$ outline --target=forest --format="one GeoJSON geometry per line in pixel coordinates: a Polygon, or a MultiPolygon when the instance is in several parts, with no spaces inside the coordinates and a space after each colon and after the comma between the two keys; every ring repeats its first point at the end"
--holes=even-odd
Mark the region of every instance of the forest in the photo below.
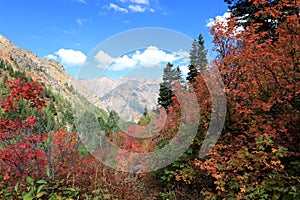
{"type": "Polygon", "coordinates": [[[0,199],[21,199],[25,200],[42,199],[97,199],[101,200],[110,199],[159,199],[163,200],[228,199],[300,199],[300,13],[300,1],[292,0],[224,0],[228,5],[231,15],[227,22],[216,21],[210,32],[213,37],[214,49],[216,56],[213,61],[208,61],[202,33],[191,43],[189,71],[185,81],[179,68],[170,63],[165,66],[159,92],[158,105],[156,109],[150,110],[146,108],[138,123],[124,123],[122,128],[117,126],[118,115],[115,111],[106,112],[83,101],[88,110],[76,110],[77,117],[91,123],[79,124],[73,114],[72,103],[57,94],[37,79],[32,78],[23,70],[13,70],[18,68],[17,63],[11,64],[6,60],[0,60],[0,199]],[[133,137],[151,132],[160,133],[148,138],[133,137]],[[118,151],[110,152],[109,143],[119,147],[118,151]],[[217,136],[210,134],[218,124],[220,129],[217,136]],[[87,132],[92,129],[99,134],[92,138],[87,132]],[[151,159],[145,162],[137,155],[143,155],[151,159]],[[169,143],[173,143],[173,149],[167,149],[169,143]],[[103,136],[110,140],[101,143],[103,136]],[[99,129],[91,127],[95,121],[99,129]],[[101,160],[110,164],[113,168],[103,164],[101,160]],[[180,151],[182,156],[175,157],[180,151]],[[152,152],[159,152],[153,156],[152,152]]]}

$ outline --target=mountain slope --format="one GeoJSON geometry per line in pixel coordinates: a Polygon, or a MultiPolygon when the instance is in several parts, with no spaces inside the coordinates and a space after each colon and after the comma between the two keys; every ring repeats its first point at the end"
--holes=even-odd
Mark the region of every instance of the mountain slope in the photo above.
{"type": "Polygon", "coordinates": [[[78,81],[65,71],[63,65],[55,61],[44,58],[39,58],[33,53],[27,50],[23,50],[11,43],[8,39],[1,35],[0,36],[0,58],[5,61],[9,62],[15,70],[25,71],[27,75],[28,75],[35,79],[40,79],[46,86],[51,87],[53,91],[57,93],[67,100],[74,101],[80,100],[81,96],[88,97],[87,100],[95,104],[96,100],[94,95],[88,93],[85,87],[78,81]]]}

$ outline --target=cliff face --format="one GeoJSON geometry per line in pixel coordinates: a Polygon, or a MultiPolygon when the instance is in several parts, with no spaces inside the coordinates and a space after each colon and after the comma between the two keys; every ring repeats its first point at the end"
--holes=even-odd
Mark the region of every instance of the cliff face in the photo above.
{"type": "Polygon", "coordinates": [[[114,110],[118,112],[121,117],[126,120],[137,120],[143,112],[145,106],[149,109],[156,107],[157,98],[159,87],[160,79],[131,78],[125,77],[116,80],[106,77],[100,77],[89,80],[78,80],[72,77],[69,73],[65,71],[63,65],[55,61],[44,58],[39,58],[33,53],[27,50],[23,50],[11,43],[8,39],[1,35],[0,36],[0,58],[11,63],[15,70],[25,71],[29,75],[34,78],[39,79],[46,85],[52,88],[52,90],[68,100],[77,102],[88,101],[94,105],[104,109],[114,110]]]}

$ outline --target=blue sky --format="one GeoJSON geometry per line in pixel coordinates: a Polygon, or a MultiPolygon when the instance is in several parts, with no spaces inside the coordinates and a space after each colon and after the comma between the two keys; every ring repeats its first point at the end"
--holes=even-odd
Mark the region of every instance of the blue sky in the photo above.
{"type": "MultiPolygon", "coordinates": [[[[113,36],[122,32],[138,28],[149,27],[158,27],[176,31],[185,35],[191,38],[196,38],[199,33],[203,33],[206,44],[206,49],[211,50],[211,38],[207,24],[210,18],[223,15],[226,11],[227,7],[223,0],[211,0],[207,1],[197,0],[105,0],[1,0],[0,3],[1,10],[0,15],[0,33],[11,40],[15,44],[22,48],[32,51],[40,57],[46,57],[55,59],[61,62],[65,65],[66,70],[76,77],[79,68],[83,62],[83,59],[93,52],[97,46],[113,36]]],[[[131,60],[134,56],[131,50],[131,56],[127,59],[124,54],[122,59],[117,61],[140,62],[144,61],[140,59],[131,60]]],[[[150,45],[138,53],[144,54],[148,47],[153,49],[157,48],[150,45]]],[[[155,52],[163,56],[162,52],[157,51],[155,52]]]]}

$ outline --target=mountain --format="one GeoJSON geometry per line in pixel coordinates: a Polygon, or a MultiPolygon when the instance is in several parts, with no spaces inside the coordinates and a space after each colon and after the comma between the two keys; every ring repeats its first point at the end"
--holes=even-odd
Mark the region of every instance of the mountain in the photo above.
{"type": "Polygon", "coordinates": [[[0,35],[0,59],[9,63],[13,66],[14,70],[24,71],[28,75],[35,79],[40,79],[46,86],[50,87],[53,91],[69,101],[83,104],[86,100],[96,106],[103,109],[114,110],[119,113],[120,117],[128,121],[139,119],[144,110],[145,106],[149,109],[155,108],[159,87],[160,79],[133,78],[125,77],[118,79],[113,79],[106,77],[99,77],[89,80],[83,79],[77,80],[68,73],[61,64],[55,61],[44,58],[38,58],[35,54],[30,51],[21,49],[12,43],[4,36],[0,35]]]}
{"type": "Polygon", "coordinates": [[[99,102],[100,107],[105,108],[109,110],[114,110],[119,114],[121,118],[127,121],[136,120],[140,117],[144,110],[144,108],[151,109],[156,107],[157,100],[159,89],[159,84],[161,81],[161,79],[135,78],[124,77],[117,79],[112,79],[104,76],[88,80],[86,79],[79,80],[91,91],[96,95],[99,102]]]}
{"type": "Polygon", "coordinates": [[[44,58],[38,58],[35,54],[30,51],[21,49],[15,45],[10,42],[6,37],[0,35],[0,58],[5,61],[10,63],[15,71],[16,70],[25,71],[27,75],[28,75],[35,79],[40,79],[45,85],[49,87],[55,92],[59,94],[64,98],[70,101],[80,101],[81,96],[88,97],[88,101],[92,102],[96,102],[94,96],[86,93],[86,89],[79,81],[74,78],[68,73],[64,69],[63,65],[55,61],[44,58]]]}

